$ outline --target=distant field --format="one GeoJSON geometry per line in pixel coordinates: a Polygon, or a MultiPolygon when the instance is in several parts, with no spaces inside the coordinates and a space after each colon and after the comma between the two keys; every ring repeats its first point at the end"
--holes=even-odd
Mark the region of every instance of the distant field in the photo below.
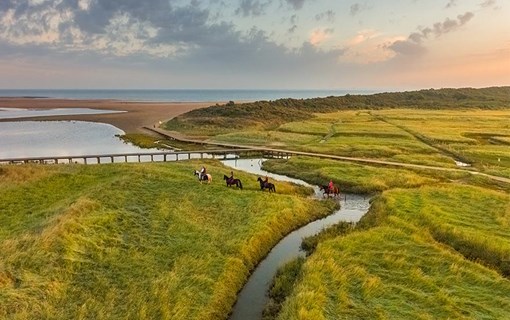
{"type": "Polygon", "coordinates": [[[333,97],[320,99],[294,100],[290,99],[229,106],[218,106],[196,110],[178,117],[165,124],[166,128],[192,136],[204,137],[212,141],[250,145],[265,146],[354,157],[360,157],[434,166],[456,167],[455,159],[468,163],[481,170],[494,174],[510,177],[510,94],[510,86],[501,88],[424,90],[413,92],[380,94],[364,96],[333,97]]]}
{"type": "Polygon", "coordinates": [[[203,164],[191,161],[186,163],[34,166],[0,166],[0,319],[42,319],[47,318],[70,319],[224,319],[228,313],[250,270],[282,236],[301,224],[326,214],[332,210],[333,204],[306,198],[311,190],[284,183],[277,183],[277,194],[261,193],[255,176],[236,171],[236,176],[243,181],[244,190],[225,187],[222,176],[232,170],[213,160],[205,163],[214,180],[211,185],[198,183],[191,171],[203,164]]]}
{"type": "Polygon", "coordinates": [[[283,305],[283,310],[278,319],[331,319],[336,318],[374,319],[435,319],[455,318],[478,319],[504,319],[508,317],[510,308],[510,263],[510,197],[508,193],[496,192],[474,187],[447,184],[434,187],[424,187],[416,189],[387,191],[379,198],[357,232],[320,243],[316,250],[304,264],[293,292],[283,305]]]}

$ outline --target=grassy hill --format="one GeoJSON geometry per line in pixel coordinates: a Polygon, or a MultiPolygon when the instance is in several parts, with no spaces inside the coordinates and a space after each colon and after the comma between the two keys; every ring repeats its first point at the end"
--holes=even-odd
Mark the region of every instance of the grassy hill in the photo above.
{"type": "Polygon", "coordinates": [[[244,189],[227,188],[221,177],[231,171],[216,161],[207,161],[208,172],[213,175],[213,184],[200,184],[191,173],[203,163],[190,161],[185,163],[81,165],[29,165],[0,167],[0,319],[225,319],[250,270],[284,234],[312,219],[323,216],[332,210],[333,203],[319,202],[305,197],[311,190],[286,183],[277,183],[277,193],[261,192],[255,176],[236,171],[236,176],[243,181],[244,189]]]}

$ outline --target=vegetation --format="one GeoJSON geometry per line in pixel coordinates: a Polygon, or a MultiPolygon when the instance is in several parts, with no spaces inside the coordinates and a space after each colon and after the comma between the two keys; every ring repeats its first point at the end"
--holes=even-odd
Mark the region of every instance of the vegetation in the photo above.
{"type": "Polygon", "coordinates": [[[510,87],[492,87],[494,88],[474,89],[470,88],[458,89],[423,90],[410,92],[384,93],[369,95],[349,95],[337,97],[306,99],[282,99],[274,101],[261,101],[250,103],[211,106],[205,109],[197,109],[173,119],[165,125],[168,130],[175,130],[189,134],[212,135],[249,127],[257,129],[268,129],[290,122],[303,120],[311,118],[315,113],[327,113],[350,109],[361,110],[366,109],[375,110],[383,108],[401,108],[452,109],[470,108],[493,109],[508,108],[510,101],[510,87]],[[202,129],[197,132],[194,128],[202,129]]]}
{"type": "Polygon", "coordinates": [[[510,154],[507,150],[510,137],[510,126],[508,120],[510,116],[510,87],[478,89],[447,89],[367,95],[356,95],[300,100],[286,99],[225,106],[219,105],[204,109],[197,109],[176,118],[165,124],[167,129],[220,142],[247,145],[263,146],[344,156],[368,158],[408,163],[447,167],[456,167],[455,161],[465,162],[486,173],[510,177],[510,154]]]}
{"type": "Polygon", "coordinates": [[[357,231],[337,236],[322,236],[328,240],[320,241],[316,250],[304,264],[298,282],[289,298],[285,301],[279,319],[380,318],[402,319],[415,318],[451,318],[502,319],[508,317],[510,285],[508,269],[510,253],[510,197],[508,193],[488,190],[482,188],[463,185],[441,184],[413,189],[398,189],[386,191],[374,201],[371,210],[356,227],[357,231]]]}
{"type": "Polygon", "coordinates": [[[327,214],[333,204],[299,196],[312,191],[292,184],[278,183],[278,193],[261,192],[254,176],[241,172],[234,172],[243,182],[244,190],[226,187],[220,177],[231,170],[214,161],[206,161],[208,171],[215,177],[212,184],[200,184],[191,173],[203,163],[190,161],[174,163],[43,166],[39,165],[5,166],[0,173],[0,318],[31,319],[51,318],[66,319],[88,318],[101,319],[133,318],[140,319],[222,319],[226,317],[249,272],[255,265],[283,235],[302,224],[327,214]]]}
{"type": "Polygon", "coordinates": [[[293,177],[298,177],[313,184],[320,185],[326,185],[330,179],[339,187],[341,192],[362,193],[374,193],[398,187],[403,188],[412,188],[435,183],[452,179],[458,179],[467,177],[470,173],[458,172],[446,173],[434,171],[417,171],[384,167],[379,167],[341,161],[319,159],[307,157],[293,157],[288,160],[268,160],[264,162],[264,169],[273,172],[278,172],[293,177]]]}

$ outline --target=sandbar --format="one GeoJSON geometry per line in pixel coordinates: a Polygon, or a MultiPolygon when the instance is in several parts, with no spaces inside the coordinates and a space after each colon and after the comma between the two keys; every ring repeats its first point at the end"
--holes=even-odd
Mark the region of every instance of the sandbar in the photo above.
{"type": "Polygon", "coordinates": [[[198,108],[204,108],[215,104],[218,102],[137,102],[99,99],[97,100],[88,100],[33,98],[10,98],[0,97],[0,108],[44,109],[69,108],[86,108],[103,110],[126,111],[126,112],[106,114],[67,115],[30,117],[11,119],[0,119],[0,121],[30,121],[69,120],[97,122],[110,124],[128,133],[144,132],[143,127],[151,127],[158,126],[159,122],[163,122],[179,115],[198,108]]]}

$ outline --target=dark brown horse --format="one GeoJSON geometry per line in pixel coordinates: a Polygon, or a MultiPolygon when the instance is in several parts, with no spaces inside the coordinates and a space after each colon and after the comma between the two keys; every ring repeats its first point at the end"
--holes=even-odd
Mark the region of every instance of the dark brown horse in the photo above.
{"type": "Polygon", "coordinates": [[[322,185],[318,187],[324,194],[324,196],[328,196],[328,198],[331,194],[334,197],[339,196],[340,194],[339,188],[337,186],[333,186],[333,190],[330,189],[328,185],[322,185]]]}
{"type": "Polygon", "coordinates": [[[226,175],[224,175],[224,180],[226,181],[226,185],[229,187],[233,185],[237,185],[235,186],[241,189],[244,187],[242,187],[242,183],[240,179],[237,179],[231,178],[226,175]]]}
{"type": "Polygon", "coordinates": [[[263,181],[262,178],[258,177],[257,181],[261,184],[260,185],[261,190],[268,189],[270,193],[271,192],[276,192],[275,185],[271,183],[263,181]]]}

